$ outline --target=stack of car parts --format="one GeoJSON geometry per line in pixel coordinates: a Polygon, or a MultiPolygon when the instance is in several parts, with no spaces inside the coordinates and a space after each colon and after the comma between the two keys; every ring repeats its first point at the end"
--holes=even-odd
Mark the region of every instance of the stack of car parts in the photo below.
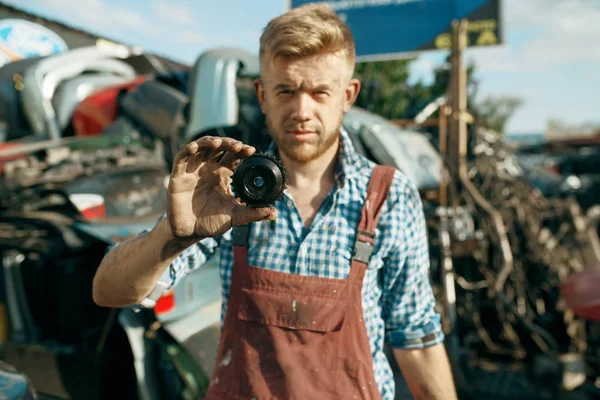
{"type": "Polygon", "coordinates": [[[588,318],[598,312],[597,298],[589,287],[582,287],[582,279],[572,283],[573,276],[586,276],[596,280],[600,266],[600,242],[591,218],[583,214],[575,198],[548,199],[527,182],[510,149],[492,132],[480,131],[475,139],[473,155],[464,174],[450,173],[449,192],[456,194],[461,203],[440,209],[441,223],[430,223],[430,229],[438,230],[432,248],[440,262],[434,262],[434,281],[441,300],[448,340],[457,369],[459,382],[466,384],[474,397],[543,399],[564,398],[600,398],[600,332],[598,322],[588,318]],[[572,289],[575,284],[581,291],[565,299],[565,285],[572,289]],[[587,306],[587,314],[581,310],[587,306]]]}
{"type": "Polygon", "coordinates": [[[0,164],[4,166],[0,179],[0,283],[1,299],[7,310],[2,321],[8,327],[2,346],[2,359],[29,376],[37,391],[61,399],[86,399],[123,398],[144,400],[200,398],[209,380],[188,351],[164,330],[152,311],[100,307],[93,301],[92,280],[108,246],[154,226],[159,215],[165,212],[168,174],[161,154],[146,148],[142,138],[128,135],[103,135],[84,138],[68,138],[24,144],[0,151],[0,164]]]}

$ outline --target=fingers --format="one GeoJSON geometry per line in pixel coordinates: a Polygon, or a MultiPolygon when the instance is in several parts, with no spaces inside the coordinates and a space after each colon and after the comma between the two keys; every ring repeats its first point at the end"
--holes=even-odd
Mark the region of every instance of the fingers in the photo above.
{"type": "Polygon", "coordinates": [[[173,163],[173,174],[183,174],[185,171],[188,158],[197,152],[198,148],[198,143],[195,141],[190,143],[185,146],[180,150],[176,153],[173,163]]]}
{"type": "Polygon", "coordinates": [[[230,151],[225,154],[219,163],[223,166],[233,171],[241,161],[243,159],[249,157],[257,151],[253,146],[243,145],[243,147],[237,152],[230,151]]]}
{"type": "Polygon", "coordinates": [[[236,201],[234,207],[232,218],[232,226],[238,226],[260,221],[267,220],[275,220],[277,217],[277,210],[273,207],[255,208],[251,208],[241,204],[236,201]]]}
{"type": "Polygon", "coordinates": [[[230,138],[220,138],[221,142],[215,147],[211,147],[212,151],[208,152],[205,156],[205,160],[215,160],[219,158],[224,154],[231,152],[236,153],[240,151],[244,148],[244,144],[237,140],[230,138]]]}
{"type": "Polygon", "coordinates": [[[189,143],[180,150],[175,156],[173,164],[173,170],[174,174],[183,174],[190,169],[191,164],[197,164],[202,161],[203,155],[208,151],[218,148],[222,142],[222,138],[209,136],[205,136],[195,141],[189,143]]]}
{"type": "Polygon", "coordinates": [[[228,152],[237,153],[244,149],[243,143],[231,138],[225,138],[210,136],[205,136],[184,146],[175,156],[173,166],[173,171],[176,175],[194,171],[199,167],[202,162],[215,160],[228,152]]]}

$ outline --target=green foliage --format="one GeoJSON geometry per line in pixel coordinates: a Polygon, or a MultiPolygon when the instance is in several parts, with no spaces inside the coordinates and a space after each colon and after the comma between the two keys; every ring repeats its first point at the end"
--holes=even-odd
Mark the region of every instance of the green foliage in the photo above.
{"type": "Polygon", "coordinates": [[[545,132],[545,136],[549,139],[560,137],[578,137],[600,135],[600,122],[596,122],[590,121],[578,123],[574,123],[554,118],[548,121],[545,132]]]}
{"type": "MultiPolygon", "coordinates": [[[[434,80],[429,86],[421,82],[410,85],[406,84],[409,74],[408,66],[414,59],[398,60],[361,63],[357,64],[355,76],[361,80],[362,88],[356,104],[371,111],[390,119],[409,118],[414,118],[426,105],[440,97],[446,95],[450,79],[450,63],[445,63],[439,66],[434,70],[434,80]]],[[[475,114],[483,125],[499,132],[503,132],[509,119],[522,104],[522,99],[511,96],[495,97],[488,97],[479,103],[477,96],[478,83],[475,78],[475,64],[467,64],[468,109],[475,114]]]]}
{"type": "Polygon", "coordinates": [[[406,95],[406,82],[409,76],[408,65],[411,60],[394,60],[390,61],[381,61],[356,64],[355,77],[361,80],[362,87],[357,100],[357,105],[381,115],[389,118],[392,115],[399,115],[407,106],[410,99],[406,95]]]}
{"type": "Polygon", "coordinates": [[[487,97],[481,102],[476,105],[476,113],[480,120],[482,125],[499,133],[504,133],[506,125],[508,121],[514,113],[523,103],[522,99],[514,96],[502,96],[500,97],[487,97]]]}

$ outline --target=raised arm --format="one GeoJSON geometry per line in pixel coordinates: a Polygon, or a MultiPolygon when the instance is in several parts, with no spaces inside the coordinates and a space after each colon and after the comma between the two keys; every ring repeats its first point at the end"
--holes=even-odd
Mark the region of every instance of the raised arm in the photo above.
{"type": "Polygon", "coordinates": [[[153,229],[114,247],[107,253],[98,269],[93,282],[93,298],[98,305],[110,307],[124,307],[138,303],[150,293],[168,266],[186,249],[204,238],[220,236],[232,227],[258,221],[276,218],[276,210],[271,207],[253,209],[241,204],[234,198],[230,188],[231,176],[240,160],[251,156],[256,149],[233,139],[207,136],[190,143],[179,151],[175,158],[168,190],[167,216],[159,221],[153,229]]]}

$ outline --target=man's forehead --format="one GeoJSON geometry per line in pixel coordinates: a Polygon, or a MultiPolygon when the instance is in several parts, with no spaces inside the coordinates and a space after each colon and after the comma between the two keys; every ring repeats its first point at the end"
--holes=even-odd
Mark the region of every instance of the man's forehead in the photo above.
{"type": "Polygon", "coordinates": [[[322,77],[284,77],[276,76],[269,80],[271,84],[276,87],[301,87],[305,88],[332,87],[339,86],[340,82],[339,76],[329,77],[326,78],[322,77]]]}
{"type": "Polygon", "coordinates": [[[273,85],[277,85],[284,84],[309,86],[340,85],[342,74],[341,69],[348,68],[343,59],[335,56],[313,56],[300,59],[298,58],[288,58],[278,57],[270,59],[266,64],[263,78],[273,85]]]}

